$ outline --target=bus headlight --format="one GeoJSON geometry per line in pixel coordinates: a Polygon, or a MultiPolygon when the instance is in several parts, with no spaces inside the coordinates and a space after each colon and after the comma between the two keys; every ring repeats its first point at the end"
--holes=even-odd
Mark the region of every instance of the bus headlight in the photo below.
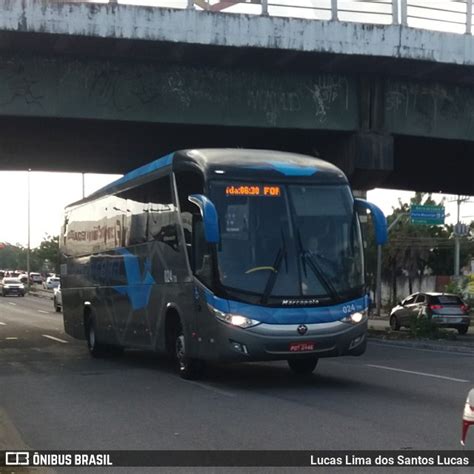
{"type": "Polygon", "coordinates": [[[355,312],[342,318],[341,321],[347,323],[353,324],[357,324],[364,320],[367,316],[367,310],[365,310],[361,311],[355,312]]]}
{"type": "Polygon", "coordinates": [[[260,324],[260,321],[254,320],[241,315],[229,313],[225,313],[217,309],[210,305],[208,306],[211,312],[220,320],[226,323],[237,327],[244,328],[248,328],[260,324]]]}

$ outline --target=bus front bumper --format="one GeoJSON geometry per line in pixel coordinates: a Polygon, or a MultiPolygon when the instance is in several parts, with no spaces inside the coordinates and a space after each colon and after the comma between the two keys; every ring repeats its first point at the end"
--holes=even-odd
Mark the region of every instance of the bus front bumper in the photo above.
{"type": "Polygon", "coordinates": [[[319,358],[352,355],[358,356],[365,352],[367,341],[367,318],[357,324],[351,324],[338,321],[327,323],[279,325],[267,324],[260,324],[251,328],[243,329],[219,322],[219,337],[215,339],[220,341],[218,347],[219,360],[226,361],[255,361],[276,360],[306,357],[310,356],[319,358]],[[306,331],[302,336],[301,334],[306,327],[306,331]]]}

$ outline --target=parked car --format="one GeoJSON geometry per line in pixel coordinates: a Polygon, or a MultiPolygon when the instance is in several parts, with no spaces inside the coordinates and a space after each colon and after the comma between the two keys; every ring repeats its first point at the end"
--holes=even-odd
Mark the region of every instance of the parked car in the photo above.
{"type": "Polygon", "coordinates": [[[28,280],[28,277],[26,273],[21,273],[18,277],[23,284],[27,284],[28,280]]]}
{"type": "Polygon", "coordinates": [[[30,283],[32,284],[36,283],[41,284],[43,281],[43,279],[40,273],[32,272],[30,272],[30,283]]]}
{"type": "Polygon", "coordinates": [[[46,281],[43,282],[43,288],[46,289],[53,289],[58,287],[60,283],[60,279],[59,277],[51,276],[49,277],[47,277],[46,281]]]}
{"type": "Polygon", "coordinates": [[[460,297],[454,294],[430,292],[425,294],[420,292],[411,295],[406,298],[391,310],[390,317],[390,327],[394,330],[399,330],[401,326],[409,327],[412,318],[428,318],[439,326],[445,328],[453,328],[458,330],[459,334],[466,334],[470,324],[469,308],[460,297]]]}
{"type": "Polygon", "coordinates": [[[4,277],[1,281],[0,285],[1,287],[1,293],[3,297],[10,295],[25,296],[25,289],[23,283],[17,278],[8,277],[4,277]]]}
{"type": "Polygon", "coordinates": [[[56,312],[61,312],[62,308],[62,297],[60,284],[58,287],[54,288],[53,303],[54,308],[56,312]]]}

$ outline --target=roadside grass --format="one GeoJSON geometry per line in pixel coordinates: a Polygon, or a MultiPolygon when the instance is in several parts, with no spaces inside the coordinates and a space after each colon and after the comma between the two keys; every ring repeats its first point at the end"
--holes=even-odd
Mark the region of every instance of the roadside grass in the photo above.
{"type": "Polygon", "coordinates": [[[401,330],[395,331],[388,327],[384,329],[376,329],[369,324],[368,334],[373,337],[388,340],[449,340],[453,341],[457,340],[457,333],[454,331],[443,329],[439,327],[429,319],[413,317],[410,321],[410,325],[408,330],[401,330]]]}

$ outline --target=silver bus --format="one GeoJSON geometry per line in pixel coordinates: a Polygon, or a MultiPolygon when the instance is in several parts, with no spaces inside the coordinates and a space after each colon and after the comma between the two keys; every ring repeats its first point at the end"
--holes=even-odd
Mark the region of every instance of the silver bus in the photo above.
{"type": "Polygon", "coordinates": [[[353,197],[347,178],[340,169],[322,160],[297,154],[259,150],[229,149],[199,149],[175,152],[131,172],[88,197],[67,207],[60,241],[62,254],[61,279],[65,331],[71,336],[86,340],[90,353],[95,357],[126,348],[137,348],[169,354],[175,359],[177,370],[183,378],[198,377],[206,361],[252,361],[287,360],[291,370],[299,374],[311,374],[320,358],[363,354],[366,348],[368,298],[364,280],[364,255],[358,211],[372,214],[377,243],[384,243],[387,235],[385,216],[375,205],[353,197]]]}

